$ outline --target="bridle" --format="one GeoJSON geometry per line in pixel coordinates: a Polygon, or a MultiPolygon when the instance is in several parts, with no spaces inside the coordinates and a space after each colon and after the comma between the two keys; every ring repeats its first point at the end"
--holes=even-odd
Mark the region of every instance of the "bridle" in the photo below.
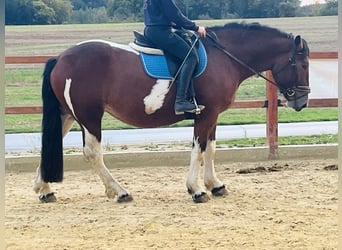
{"type": "MultiPolygon", "coordinates": [[[[214,46],[228,56],[238,63],[246,68],[255,74],[276,86],[285,97],[288,101],[292,101],[302,97],[311,92],[309,86],[301,85],[297,83],[293,87],[289,88],[284,88],[279,84],[265,76],[261,73],[257,71],[246,63],[241,60],[225,49],[225,47],[219,42],[217,37],[215,33],[209,30],[208,29],[206,36],[212,41],[214,46]],[[297,96],[296,93],[300,93],[297,96]]],[[[295,45],[292,50],[292,54],[287,63],[279,70],[272,75],[275,76],[285,69],[287,66],[296,67],[296,55],[305,55],[305,51],[298,51],[295,45]]],[[[293,35],[292,38],[293,40],[293,35]]]]}

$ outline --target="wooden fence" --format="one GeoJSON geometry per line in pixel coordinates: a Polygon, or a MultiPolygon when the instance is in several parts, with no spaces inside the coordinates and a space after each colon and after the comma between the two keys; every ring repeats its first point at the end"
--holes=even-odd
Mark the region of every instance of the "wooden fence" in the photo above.
{"type": "MultiPolygon", "coordinates": [[[[230,108],[266,108],[266,129],[267,141],[269,148],[269,159],[278,159],[278,106],[282,106],[285,100],[278,100],[277,87],[269,82],[266,82],[266,101],[260,100],[236,101],[230,108]]],[[[9,56],[5,58],[5,64],[37,64],[44,63],[53,56],[9,56]]],[[[42,113],[42,106],[15,106],[13,107],[5,107],[5,114],[38,114],[42,113]]],[[[338,98],[331,98],[329,99],[309,99],[310,108],[325,107],[338,107],[338,98]]],[[[336,52],[310,52],[310,59],[338,59],[338,53],[336,52]]],[[[273,80],[272,74],[268,70],[267,75],[269,79],[273,80]]]]}

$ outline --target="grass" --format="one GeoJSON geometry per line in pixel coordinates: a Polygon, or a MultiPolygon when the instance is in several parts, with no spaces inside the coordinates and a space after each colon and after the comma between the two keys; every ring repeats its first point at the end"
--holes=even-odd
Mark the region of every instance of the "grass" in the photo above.
{"type": "Polygon", "coordinates": [[[18,86],[14,86],[6,87],[5,94],[5,105],[8,106],[30,106],[41,105],[41,93],[40,95],[41,90],[40,86],[29,86],[29,85],[24,87],[20,86],[16,85],[18,86]]]}
{"type": "MultiPolygon", "coordinates": [[[[329,144],[336,143],[338,139],[338,135],[325,134],[325,135],[302,136],[296,136],[278,137],[278,146],[298,145],[321,144],[329,144]]],[[[242,139],[235,139],[231,140],[217,141],[217,148],[223,148],[246,147],[255,147],[266,146],[267,144],[266,138],[246,138],[242,139]]]]}
{"type": "Polygon", "coordinates": [[[24,86],[24,87],[28,84],[34,84],[39,86],[40,85],[42,72],[43,71],[42,67],[38,67],[40,68],[14,68],[6,69],[5,72],[5,78],[6,86],[9,86],[17,84],[19,86],[25,85],[24,86]]]}
{"type": "MultiPolygon", "coordinates": [[[[325,108],[305,109],[299,113],[286,108],[279,108],[279,123],[294,122],[319,121],[336,121],[338,118],[338,108],[325,108]]],[[[265,109],[230,109],[220,115],[218,125],[256,124],[262,124],[266,122],[266,113],[265,109]]],[[[41,132],[41,114],[35,115],[6,115],[5,120],[5,133],[18,133],[41,132]]],[[[119,129],[131,129],[136,127],[128,125],[114,118],[108,114],[105,114],[102,123],[102,128],[106,130],[119,129]]],[[[170,127],[177,127],[192,126],[194,121],[189,120],[185,120],[169,126],[170,127]]],[[[72,129],[73,131],[80,130],[79,126],[75,123],[72,129]]]]}

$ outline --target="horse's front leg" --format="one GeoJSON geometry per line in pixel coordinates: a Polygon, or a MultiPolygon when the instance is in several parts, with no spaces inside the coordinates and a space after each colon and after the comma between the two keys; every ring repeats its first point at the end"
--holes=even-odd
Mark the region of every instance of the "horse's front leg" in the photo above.
{"type": "Polygon", "coordinates": [[[117,195],[118,196],[117,201],[120,202],[125,202],[132,201],[133,199],[129,192],[120,185],[113,177],[105,165],[103,159],[103,151],[101,143],[97,139],[96,137],[91,134],[84,128],[84,147],[83,152],[85,157],[90,163],[95,171],[99,176],[103,182],[105,187],[105,191],[108,198],[113,198],[117,195]]]}
{"type": "Polygon", "coordinates": [[[194,202],[199,203],[207,202],[209,199],[209,197],[206,192],[204,187],[200,184],[199,179],[199,171],[203,158],[202,153],[198,140],[194,140],[193,146],[191,154],[190,166],[187,178],[187,180],[186,184],[189,194],[191,194],[194,202]]]}
{"type": "Polygon", "coordinates": [[[225,187],[225,186],[217,177],[215,171],[214,162],[215,158],[216,146],[216,141],[214,140],[208,140],[206,148],[204,152],[204,183],[207,189],[211,191],[214,196],[224,196],[228,194],[228,192],[225,187]]]}

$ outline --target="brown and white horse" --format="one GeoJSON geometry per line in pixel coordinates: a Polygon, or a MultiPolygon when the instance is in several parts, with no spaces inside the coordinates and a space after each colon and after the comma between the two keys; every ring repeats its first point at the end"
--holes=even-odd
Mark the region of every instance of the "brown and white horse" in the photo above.
{"type": "MultiPolygon", "coordinates": [[[[81,126],[83,138],[83,153],[105,185],[106,194],[110,199],[116,196],[119,203],[133,200],[130,193],[114,179],[104,163],[101,142],[101,121],[105,111],[125,123],[140,127],[154,127],[172,124],[185,118],[174,114],[175,85],[168,89],[169,80],[152,79],[144,71],[138,53],[128,46],[101,41],[93,41],[79,44],[66,50],[57,57],[49,60],[46,64],[43,76],[43,110],[41,159],[33,189],[40,194],[40,199],[45,202],[55,201],[56,197],[50,188],[49,182],[61,182],[63,178],[63,152],[62,137],[66,135],[74,121],[81,126]]],[[[207,27],[209,37],[201,38],[207,53],[207,68],[201,76],[195,79],[195,89],[198,102],[206,106],[202,113],[194,119],[194,131],[190,165],[186,183],[187,189],[195,202],[208,202],[208,190],[215,196],[223,196],[227,194],[226,188],[216,175],[214,167],[215,145],[215,135],[218,115],[229,107],[241,82],[256,73],[271,70],[276,83],[288,102],[288,106],[298,111],[307,106],[309,89],[308,64],[309,49],[305,40],[298,36],[294,37],[290,34],[259,24],[231,23],[223,26],[207,27]],[[200,183],[199,170],[203,163],[204,183],[200,183]]]]}

